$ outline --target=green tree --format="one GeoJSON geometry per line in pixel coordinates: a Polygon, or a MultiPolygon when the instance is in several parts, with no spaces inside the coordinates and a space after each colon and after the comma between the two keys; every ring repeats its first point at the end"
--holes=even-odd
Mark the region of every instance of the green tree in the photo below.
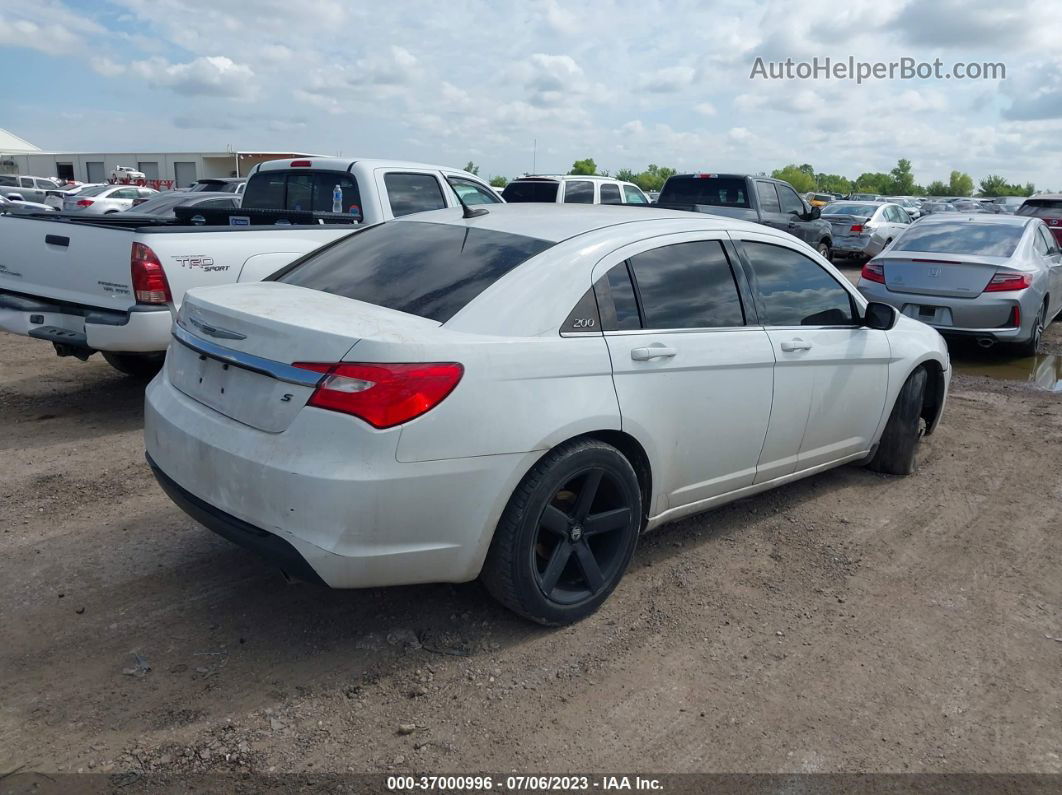
{"type": "Polygon", "coordinates": [[[499,188],[503,188],[507,185],[509,181],[506,177],[502,176],[495,176],[490,178],[489,183],[492,187],[499,188]]]}
{"type": "Polygon", "coordinates": [[[814,190],[816,186],[816,182],[813,176],[807,173],[803,168],[794,164],[790,164],[781,169],[777,169],[770,174],[773,178],[785,181],[792,185],[799,193],[805,193],[814,190]]]}
{"type": "Polygon", "coordinates": [[[597,167],[595,161],[590,156],[582,160],[576,160],[573,164],[572,168],[568,173],[574,175],[593,175],[597,173],[597,167]]]}
{"type": "Polygon", "coordinates": [[[816,190],[831,193],[838,193],[847,194],[853,191],[853,183],[849,179],[841,175],[829,174],[815,174],[816,190]]]}
{"type": "Polygon", "coordinates": [[[464,170],[474,175],[478,175],[479,171],[479,167],[470,160],[465,166],[464,170]]]}
{"type": "Polygon", "coordinates": [[[1009,183],[1002,177],[998,175],[990,175],[981,179],[979,183],[979,195],[984,197],[1005,196],[1027,196],[1036,190],[1031,182],[1023,186],[1016,183],[1009,183]]]}
{"type": "Polygon", "coordinates": [[[900,159],[894,169],[890,172],[891,178],[891,183],[887,192],[890,195],[909,195],[914,192],[915,184],[910,161],[906,159],[900,159]]]}
{"type": "Polygon", "coordinates": [[[797,168],[802,172],[813,178],[815,177],[815,172],[813,166],[810,164],[804,163],[806,164],[802,164],[797,168]]]}
{"type": "Polygon", "coordinates": [[[631,182],[633,181],[636,175],[631,169],[625,168],[617,171],[616,178],[622,181],[631,182]]]}
{"type": "Polygon", "coordinates": [[[879,172],[864,172],[856,181],[853,192],[872,193],[887,195],[891,187],[892,179],[891,175],[879,172]]]}
{"type": "Polygon", "coordinates": [[[927,195],[934,196],[945,196],[949,194],[949,186],[938,179],[928,184],[925,189],[927,195]]]}
{"type": "Polygon", "coordinates": [[[972,179],[969,175],[954,169],[950,174],[949,189],[950,193],[955,196],[969,196],[973,193],[974,184],[972,179]]]}

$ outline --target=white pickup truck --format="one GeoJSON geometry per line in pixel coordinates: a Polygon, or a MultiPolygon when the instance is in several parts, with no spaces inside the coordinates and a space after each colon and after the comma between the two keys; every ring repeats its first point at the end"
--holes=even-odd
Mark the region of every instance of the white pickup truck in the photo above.
{"type": "Polygon", "coordinates": [[[83,219],[59,213],[0,216],[0,330],[50,341],[59,355],[85,359],[99,351],[114,368],[131,375],[148,376],[158,369],[171,335],[172,320],[187,290],[200,286],[260,280],[299,257],[352,231],[351,223],[370,224],[421,211],[503,201],[487,184],[468,172],[439,166],[392,161],[325,158],[305,158],[262,162],[251,171],[240,209],[231,210],[187,210],[176,220],[155,220],[129,212],[83,219]]]}

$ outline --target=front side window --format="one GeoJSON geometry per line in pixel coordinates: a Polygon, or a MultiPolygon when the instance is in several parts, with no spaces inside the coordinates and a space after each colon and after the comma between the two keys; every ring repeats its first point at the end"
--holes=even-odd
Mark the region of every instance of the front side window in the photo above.
{"type": "Polygon", "coordinates": [[[483,187],[470,180],[459,177],[448,177],[448,182],[466,205],[487,204],[501,203],[499,199],[492,193],[483,187]]]}
{"type": "Polygon", "coordinates": [[[757,182],[756,184],[758,197],[761,211],[766,212],[772,212],[776,213],[780,212],[780,206],[774,184],[766,182],[757,182]]]}
{"type": "Polygon", "coordinates": [[[788,214],[794,214],[800,216],[804,215],[804,205],[794,190],[784,185],[776,185],[781,207],[781,212],[788,214]]]}
{"type": "Polygon", "coordinates": [[[618,185],[607,183],[600,185],[600,200],[601,204],[621,204],[622,202],[618,185]]]}
{"type": "Polygon", "coordinates": [[[594,204],[594,187],[592,182],[588,181],[569,181],[565,183],[564,203],[594,204]]]}
{"type": "Polygon", "coordinates": [[[640,299],[646,329],[675,329],[743,326],[744,318],[738,291],[730,265],[720,241],[697,241],[666,246],[632,256],[630,261],[640,299]]]}
{"type": "Polygon", "coordinates": [[[765,326],[816,326],[851,325],[855,322],[851,296],[835,279],[813,260],[789,248],[763,243],[746,241],[741,244],[752,267],[755,286],[765,311],[765,326]]]}
{"type": "Polygon", "coordinates": [[[384,178],[393,215],[399,217],[415,213],[445,208],[446,203],[437,179],[431,174],[397,173],[387,173],[384,178]]]}
{"type": "Polygon", "coordinates": [[[517,266],[552,246],[550,241],[480,228],[448,224],[390,221],[352,234],[303,258],[268,279],[313,289],[420,316],[444,323],[489,286],[517,266]]]}
{"type": "Polygon", "coordinates": [[[623,186],[626,203],[631,204],[638,204],[645,205],[649,203],[647,197],[637,187],[629,185],[625,185],[623,186]]]}

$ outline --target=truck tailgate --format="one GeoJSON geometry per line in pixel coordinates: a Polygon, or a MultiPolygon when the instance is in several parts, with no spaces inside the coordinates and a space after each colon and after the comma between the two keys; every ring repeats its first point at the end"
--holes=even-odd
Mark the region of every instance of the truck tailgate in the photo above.
{"type": "Polygon", "coordinates": [[[134,231],[128,228],[96,226],[33,216],[0,215],[0,290],[106,309],[126,311],[135,304],[131,283],[130,260],[134,231]]]}

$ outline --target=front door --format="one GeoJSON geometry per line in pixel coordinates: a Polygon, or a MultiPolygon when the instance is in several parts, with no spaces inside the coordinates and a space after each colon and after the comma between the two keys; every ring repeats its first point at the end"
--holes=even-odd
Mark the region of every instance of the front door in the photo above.
{"type": "Polygon", "coordinates": [[[768,335],[759,326],[747,325],[732,266],[722,244],[723,232],[677,234],[634,244],[602,260],[594,272],[605,335],[611,357],[623,428],[642,441],[653,463],[654,492],[666,494],[666,505],[654,505],[651,514],[704,500],[752,484],[770,416],[774,357],[768,335]]]}
{"type": "Polygon", "coordinates": [[[856,317],[860,304],[842,277],[779,239],[753,233],[734,233],[745,261],[762,320],[776,359],[773,401],[770,425],[758,467],[756,482],[762,482],[868,451],[882,414],[888,381],[890,348],[886,332],[862,327],[856,317]]]}

